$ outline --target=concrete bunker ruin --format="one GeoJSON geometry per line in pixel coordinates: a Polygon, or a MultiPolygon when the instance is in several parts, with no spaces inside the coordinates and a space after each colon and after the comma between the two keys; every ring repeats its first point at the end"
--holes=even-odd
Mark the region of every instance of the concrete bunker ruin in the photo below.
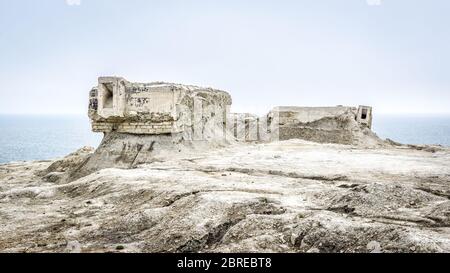
{"type": "Polygon", "coordinates": [[[372,125],[372,108],[367,106],[351,107],[342,106],[330,107],[294,107],[275,107],[268,115],[268,120],[272,123],[276,124],[276,128],[274,131],[278,140],[286,140],[298,138],[323,143],[330,143],[353,144],[361,132],[365,130],[370,130],[372,125]]]}
{"type": "Polygon", "coordinates": [[[276,107],[266,115],[261,117],[250,114],[230,113],[231,97],[227,92],[210,88],[161,82],[145,83],[132,83],[120,77],[100,77],[97,86],[92,89],[90,93],[89,114],[94,132],[110,133],[114,132],[135,135],[171,135],[182,136],[184,140],[194,140],[225,139],[230,136],[235,140],[247,142],[252,141],[267,141],[286,140],[296,138],[326,143],[332,143],[353,144],[356,135],[364,130],[370,130],[372,126],[372,108],[368,106],[350,107],[343,106],[329,107],[306,107],[288,106],[276,107]]]}
{"type": "Polygon", "coordinates": [[[146,135],[173,134],[183,134],[189,139],[201,134],[207,130],[212,130],[216,126],[223,126],[226,122],[226,114],[231,104],[231,96],[224,91],[201,87],[160,82],[148,83],[132,83],[118,77],[100,77],[97,86],[92,89],[90,93],[89,116],[91,120],[93,132],[111,132],[146,135]]]}

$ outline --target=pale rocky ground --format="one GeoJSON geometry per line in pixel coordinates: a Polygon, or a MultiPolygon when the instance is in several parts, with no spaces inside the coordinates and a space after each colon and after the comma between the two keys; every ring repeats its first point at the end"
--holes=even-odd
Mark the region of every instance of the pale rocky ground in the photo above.
{"type": "Polygon", "coordinates": [[[85,149],[53,165],[48,175],[44,171],[54,162],[46,161],[0,165],[0,252],[424,252],[450,252],[450,150],[444,148],[431,151],[392,146],[373,149],[358,148],[344,145],[316,144],[299,140],[264,144],[238,144],[206,150],[194,150],[157,156],[152,163],[134,166],[130,169],[108,168],[71,182],[61,179],[68,170],[81,162],[91,150],[85,149]]]}

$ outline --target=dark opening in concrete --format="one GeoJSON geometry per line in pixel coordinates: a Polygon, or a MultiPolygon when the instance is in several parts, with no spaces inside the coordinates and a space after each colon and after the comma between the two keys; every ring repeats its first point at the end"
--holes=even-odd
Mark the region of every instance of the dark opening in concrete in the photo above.
{"type": "Polygon", "coordinates": [[[363,120],[367,119],[368,111],[367,109],[362,109],[361,119],[363,120]]]}
{"type": "Polygon", "coordinates": [[[103,98],[103,104],[104,108],[113,108],[113,84],[111,83],[105,83],[107,84],[103,84],[104,95],[103,98]]]}

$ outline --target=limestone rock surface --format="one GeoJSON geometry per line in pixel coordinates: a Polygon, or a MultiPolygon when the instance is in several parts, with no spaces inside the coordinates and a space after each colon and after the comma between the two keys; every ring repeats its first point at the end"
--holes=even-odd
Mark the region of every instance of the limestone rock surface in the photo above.
{"type": "Polygon", "coordinates": [[[121,168],[104,166],[79,178],[66,179],[67,175],[96,157],[89,148],[61,160],[15,163],[0,165],[0,252],[337,252],[450,252],[450,150],[446,148],[434,149],[421,149],[403,146],[388,146],[375,149],[333,144],[319,144],[297,140],[261,144],[247,144],[237,143],[227,146],[186,148],[182,150],[162,151],[142,164],[126,154],[111,155],[111,159],[122,156],[123,164],[137,163],[131,167],[121,168]]]}

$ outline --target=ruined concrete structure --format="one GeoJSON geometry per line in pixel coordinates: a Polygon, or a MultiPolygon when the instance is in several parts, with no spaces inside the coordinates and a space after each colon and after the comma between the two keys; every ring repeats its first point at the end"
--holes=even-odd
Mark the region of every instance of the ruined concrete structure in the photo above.
{"type": "Polygon", "coordinates": [[[232,102],[230,95],[226,92],[209,88],[158,82],[145,84],[141,83],[132,83],[120,77],[100,77],[97,86],[91,90],[90,95],[89,117],[91,118],[93,131],[108,133],[114,132],[138,135],[182,135],[184,140],[198,140],[223,138],[229,135],[240,141],[270,141],[297,138],[319,142],[351,144],[355,142],[355,136],[362,130],[372,129],[372,108],[367,106],[360,106],[359,108],[339,106],[335,107],[276,107],[264,117],[259,117],[249,114],[241,114],[229,113],[229,109],[232,102]]]}
{"type": "Polygon", "coordinates": [[[97,86],[91,90],[90,95],[89,116],[92,122],[92,128],[94,132],[111,132],[148,135],[171,134],[184,134],[190,139],[196,134],[201,134],[208,128],[212,128],[216,125],[224,125],[226,118],[226,112],[232,101],[230,95],[223,91],[200,87],[158,82],[145,84],[141,83],[132,83],[118,77],[100,77],[97,86]]]}
{"type": "Polygon", "coordinates": [[[280,125],[306,125],[322,119],[327,118],[341,116],[347,114],[351,114],[355,116],[357,122],[368,127],[370,129],[372,125],[372,108],[367,106],[360,106],[359,108],[339,106],[334,107],[278,107],[274,108],[271,114],[273,115],[278,114],[279,118],[280,125]]]}
{"type": "Polygon", "coordinates": [[[277,133],[276,138],[279,140],[285,140],[299,138],[324,143],[334,143],[351,144],[354,142],[358,132],[364,129],[371,129],[372,123],[372,108],[367,106],[361,106],[358,108],[351,107],[337,106],[335,107],[276,107],[268,114],[268,120],[277,125],[277,133]]]}

